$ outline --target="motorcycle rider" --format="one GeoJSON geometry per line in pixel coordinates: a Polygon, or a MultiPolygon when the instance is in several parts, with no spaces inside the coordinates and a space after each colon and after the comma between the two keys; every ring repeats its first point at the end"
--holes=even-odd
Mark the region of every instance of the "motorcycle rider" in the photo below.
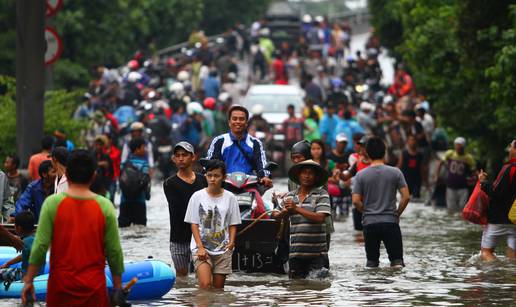
{"type": "Polygon", "coordinates": [[[261,141],[247,133],[247,126],[249,118],[249,112],[245,107],[238,105],[233,105],[228,112],[228,121],[230,132],[225,134],[220,135],[213,139],[209,148],[207,155],[207,159],[218,159],[225,162],[227,169],[227,173],[239,171],[251,175],[255,172],[260,179],[260,183],[268,188],[272,187],[272,182],[269,171],[265,169],[266,163],[266,158],[264,148],[261,141]]]}

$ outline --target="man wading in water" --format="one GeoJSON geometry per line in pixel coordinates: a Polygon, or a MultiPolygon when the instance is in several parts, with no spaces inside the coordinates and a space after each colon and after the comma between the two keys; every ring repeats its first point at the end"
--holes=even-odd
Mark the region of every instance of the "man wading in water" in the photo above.
{"type": "Polygon", "coordinates": [[[366,147],[367,156],[372,160],[370,166],[360,171],[356,175],[352,193],[352,202],[359,211],[363,213],[362,221],[367,261],[366,267],[379,267],[380,243],[383,242],[387,250],[392,267],[404,267],[402,237],[399,225],[399,218],[405,209],[410,199],[409,191],[402,172],[398,169],[384,164],[385,148],[384,142],[378,137],[372,137],[367,140],[366,147]],[[398,208],[396,208],[396,193],[398,189],[402,196],[398,208]]]}
{"type": "Polygon", "coordinates": [[[190,143],[182,141],[175,145],[172,159],[178,169],[177,174],[168,178],[163,184],[163,188],[168,202],[170,218],[170,250],[177,276],[182,277],[187,275],[191,256],[190,247],[190,243],[192,236],[191,225],[183,221],[184,220],[189,201],[194,192],[203,189],[207,185],[205,177],[201,174],[196,173],[192,170],[192,166],[195,161],[195,155],[194,148],[190,143]]]}
{"type": "Polygon", "coordinates": [[[291,167],[289,171],[289,178],[300,187],[287,193],[283,199],[283,209],[279,212],[273,212],[273,217],[277,219],[281,219],[288,216],[290,223],[290,231],[289,274],[290,278],[306,278],[311,271],[315,271],[324,268],[329,269],[329,264],[327,246],[326,227],[325,220],[331,213],[330,201],[328,193],[321,187],[326,183],[328,176],[326,172],[319,164],[312,160],[306,160],[291,167]]]}
{"type": "Polygon", "coordinates": [[[45,262],[47,249],[51,246],[50,257],[51,270],[48,281],[48,290],[46,298],[47,306],[110,306],[106,284],[105,267],[107,261],[111,270],[114,291],[111,303],[118,306],[125,301],[123,292],[121,288],[122,280],[121,276],[124,270],[123,255],[120,243],[114,206],[109,200],[90,191],[89,188],[94,178],[97,164],[93,156],[85,150],[76,150],[71,153],[66,165],[66,176],[68,180],[68,187],[65,192],[50,196],[44,202],[40,216],[38,226],[29,261],[29,266],[24,279],[24,287],[21,294],[24,305],[31,297],[35,300],[35,292],[33,280],[45,262]]]}

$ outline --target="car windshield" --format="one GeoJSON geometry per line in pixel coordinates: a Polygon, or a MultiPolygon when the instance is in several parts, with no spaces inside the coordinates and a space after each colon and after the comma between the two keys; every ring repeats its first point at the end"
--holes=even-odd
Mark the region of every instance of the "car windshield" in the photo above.
{"type": "Polygon", "coordinates": [[[261,104],[264,108],[264,113],[287,113],[287,105],[292,104],[298,106],[302,104],[302,100],[300,96],[296,95],[286,95],[264,94],[257,94],[246,97],[244,102],[244,106],[250,110],[253,106],[257,104],[261,104]]]}

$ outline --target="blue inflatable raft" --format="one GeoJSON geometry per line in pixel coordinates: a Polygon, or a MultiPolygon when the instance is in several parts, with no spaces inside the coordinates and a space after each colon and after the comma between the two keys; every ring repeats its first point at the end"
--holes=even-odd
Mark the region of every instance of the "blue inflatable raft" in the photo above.
{"type": "MultiPolygon", "coordinates": [[[[159,299],[171,290],[175,282],[176,277],[175,272],[169,265],[164,262],[156,260],[147,260],[136,262],[125,262],[125,271],[122,276],[122,281],[124,285],[136,276],[139,280],[131,289],[128,300],[152,300],[159,299]]],[[[19,298],[23,287],[23,281],[12,282],[7,291],[4,286],[0,284],[0,298],[19,298]]],[[[38,275],[34,280],[34,284],[37,300],[44,301],[46,297],[47,289],[48,274],[38,275]]],[[[0,263],[3,263],[17,255],[16,251],[10,248],[0,247],[0,263]]],[[[111,290],[113,286],[109,267],[105,267],[105,271],[107,288],[111,290]]],[[[49,270],[48,262],[45,268],[45,274],[49,270]]]]}

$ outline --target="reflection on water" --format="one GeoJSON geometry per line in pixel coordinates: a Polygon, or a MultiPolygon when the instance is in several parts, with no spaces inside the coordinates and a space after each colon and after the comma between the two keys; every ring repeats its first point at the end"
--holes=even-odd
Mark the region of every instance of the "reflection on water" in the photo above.
{"type": "MultiPolygon", "coordinates": [[[[458,215],[450,216],[446,211],[433,209],[418,203],[409,205],[401,223],[403,236],[406,267],[402,269],[389,269],[389,261],[383,249],[380,268],[365,269],[365,254],[362,234],[353,230],[351,218],[345,218],[336,223],[331,245],[330,256],[331,266],[330,275],[327,279],[290,280],[284,275],[234,273],[228,278],[224,292],[202,291],[197,289],[194,274],[181,281],[161,301],[143,302],[139,304],[157,306],[171,305],[198,306],[325,306],[329,305],[362,306],[405,306],[422,305],[457,306],[498,305],[503,306],[516,305],[516,263],[509,261],[503,256],[505,245],[501,243],[498,251],[501,261],[493,263],[481,263],[478,258],[481,233],[481,228],[462,221],[458,215]]],[[[149,206],[149,228],[131,228],[122,230],[122,241],[126,259],[137,260],[151,255],[155,258],[171,263],[168,249],[169,223],[165,198],[160,191],[160,186],[154,186],[153,202],[149,206]]]]}

